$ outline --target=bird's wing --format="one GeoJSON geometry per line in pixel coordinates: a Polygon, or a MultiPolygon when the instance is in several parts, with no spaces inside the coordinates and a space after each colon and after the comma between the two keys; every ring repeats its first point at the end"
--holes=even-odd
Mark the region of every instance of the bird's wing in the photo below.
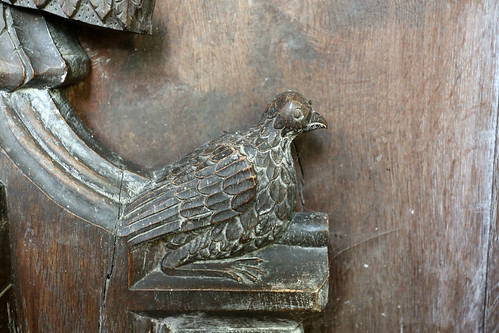
{"type": "Polygon", "coordinates": [[[172,166],[169,170],[169,174],[155,187],[140,196],[125,208],[123,227],[120,234],[127,237],[131,246],[174,233],[189,231],[230,220],[241,214],[253,205],[256,192],[256,174],[252,165],[245,155],[232,146],[225,144],[210,144],[197,154],[191,154],[172,166]]]}

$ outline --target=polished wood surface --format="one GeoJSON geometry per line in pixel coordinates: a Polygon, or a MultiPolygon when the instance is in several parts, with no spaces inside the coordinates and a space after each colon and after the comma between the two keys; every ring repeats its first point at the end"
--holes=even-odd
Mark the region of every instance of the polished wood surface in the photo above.
{"type": "Polygon", "coordinates": [[[105,300],[103,293],[106,277],[109,272],[114,240],[111,234],[80,219],[58,206],[20,172],[2,152],[0,156],[0,177],[8,190],[8,213],[10,229],[13,268],[17,310],[17,326],[20,332],[98,332],[99,320],[100,309],[105,300]]]}
{"type": "MultiPolygon", "coordinates": [[[[77,27],[80,40],[91,59],[92,71],[85,81],[66,90],[75,108],[89,127],[109,148],[142,167],[155,168],[171,162],[227,129],[241,128],[258,120],[268,101],[280,91],[293,88],[302,92],[327,119],[330,129],[302,137],[296,145],[304,181],[302,201],[303,209],[327,212],[330,217],[331,276],[329,305],[324,313],[307,325],[309,332],[413,332],[432,331],[493,332],[498,330],[499,280],[497,221],[496,141],[498,88],[497,36],[499,9],[495,1],[321,1],[233,2],[161,1],[156,4],[152,36],[142,36],[77,27]]],[[[74,218],[58,212],[58,219],[74,218]]],[[[107,243],[105,234],[98,241],[107,243]]]]}

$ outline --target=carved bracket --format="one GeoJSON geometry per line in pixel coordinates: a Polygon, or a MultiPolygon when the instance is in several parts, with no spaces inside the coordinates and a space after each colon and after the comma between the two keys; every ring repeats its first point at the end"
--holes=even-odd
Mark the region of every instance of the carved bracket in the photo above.
{"type": "MultiPolygon", "coordinates": [[[[244,324],[260,327],[262,332],[297,332],[301,330],[300,322],[305,316],[323,309],[327,301],[328,283],[328,218],[323,213],[296,213],[296,182],[289,144],[299,133],[327,126],[326,122],[301,95],[290,91],[280,95],[269,107],[263,122],[245,133],[228,134],[205,145],[176,163],[157,170],[145,170],[129,164],[103,146],[79,120],[64,94],[57,87],[83,77],[88,71],[88,59],[74,37],[65,29],[57,27],[40,16],[0,4],[4,19],[0,35],[2,66],[0,101],[0,146],[15,166],[53,202],[92,228],[103,230],[114,239],[110,270],[104,282],[104,297],[100,317],[106,319],[100,324],[108,331],[148,327],[173,330],[183,325],[183,332],[189,332],[188,318],[201,318],[211,327],[237,328],[244,324]],[[221,312],[215,316],[205,314],[214,311],[221,312]]],[[[50,11],[55,7],[45,2],[35,4],[50,11]]],[[[68,16],[78,18],[78,6],[70,14],[62,2],[68,16]]],[[[28,3],[23,0],[15,3],[21,5],[28,3]]],[[[82,1],[81,6],[94,5],[82,1]]]]}

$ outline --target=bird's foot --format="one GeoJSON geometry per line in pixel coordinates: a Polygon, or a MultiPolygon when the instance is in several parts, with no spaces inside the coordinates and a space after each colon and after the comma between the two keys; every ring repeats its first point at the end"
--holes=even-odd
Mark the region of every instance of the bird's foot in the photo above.
{"type": "Polygon", "coordinates": [[[225,274],[229,277],[239,282],[245,282],[254,283],[267,273],[260,267],[263,260],[259,258],[255,257],[244,258],[234,259],[230,260],[226,265],[225,274]]]}
{"type": "Polygon", "coordinates": [[[267,273],[260,267],[263,261],[262,259],[255,257],[244,257],[246,258],[229,259],[213,261],[197,262],[192,263],[172,269],[163,266],[162,270],[166,275],[184,276],[213,277],[231,279],[241,283],[249,283],[251,284],[256,282],[267,273]]]}

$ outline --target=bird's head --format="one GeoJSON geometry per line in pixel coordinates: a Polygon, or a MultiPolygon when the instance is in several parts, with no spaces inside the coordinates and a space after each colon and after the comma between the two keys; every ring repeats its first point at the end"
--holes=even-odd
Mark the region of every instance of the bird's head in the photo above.
{"type": "Polygon", "coordinates": [[[324,117],[317,112],[312,108],[311,101],[307,101],[302,95],[294,91],[286,91],[286,92],[279,94],[269,105],[265,113],[267,120],[273,120],[272,126],[276,129],[280,131],[282,136],[289,136],[294,137],[301,133],[321,128],[327,128],[327,123],[324,117]]]}

